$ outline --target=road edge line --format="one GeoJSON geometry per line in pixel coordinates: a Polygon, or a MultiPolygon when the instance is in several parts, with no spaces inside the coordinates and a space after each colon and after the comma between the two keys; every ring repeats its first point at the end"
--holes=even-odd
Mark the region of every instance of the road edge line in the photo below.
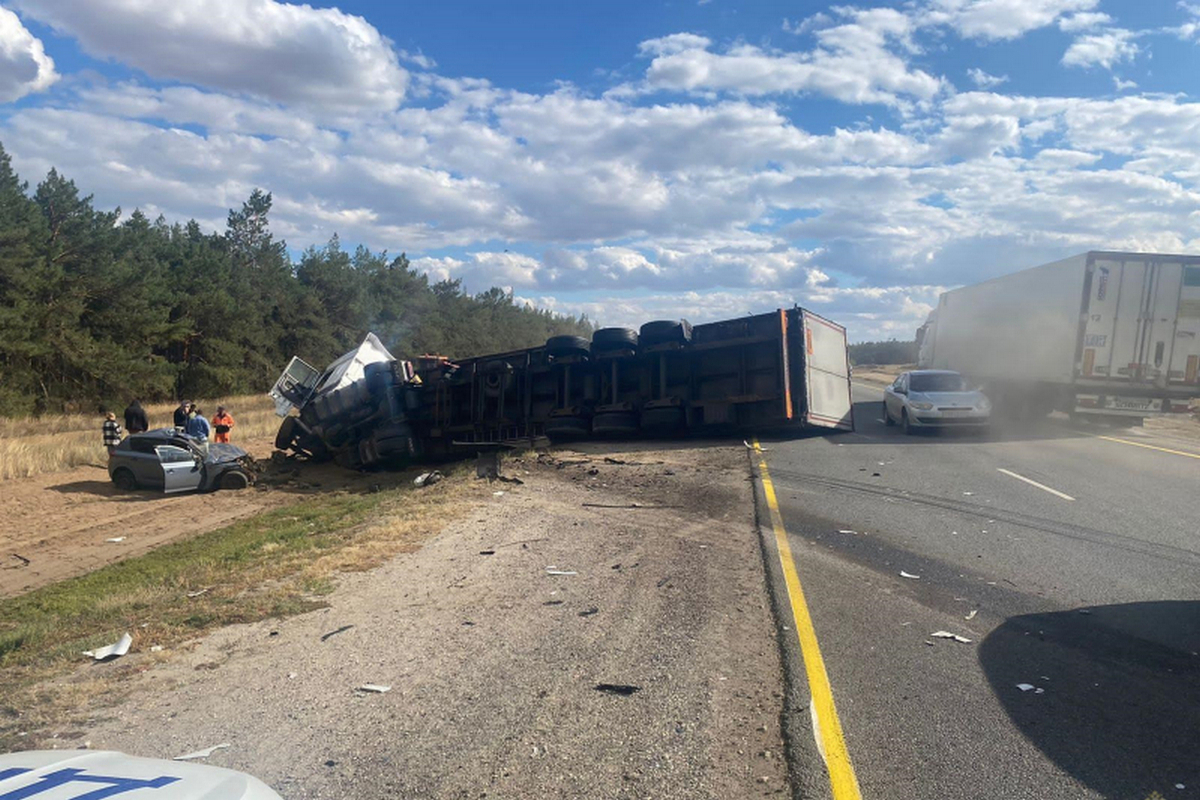
{"type": "MultiPolygon", "coordinates": [[[[802,684],[808,688],[810,713],[815,745],[824,762],[834,800],[861,800],[860,788],[849,756],[824,662],[791,551],[762,448],[755,437],[751,450],[752,472],[761,486],[769,514],[763,515],[758,505],[758,493],[755,491],[756,519],[762,541],[764,561],[769,561],[770,541],[778,557],[778,564],[765,564],[768,581],[775,582],[775,566],[780,569],[783,579],[783,591],[776,585],[772,586],[772,603],[780,629],[794,627],[805,679],[804,683],[794,674],[783,635],[780,643],[790,690],[802,684]],[[763,516],[769,517],[773,537],[768,535],[763,516]]],[[[795,745],[789,738],[789,774],[798,775],[798,765],[792,761],[797,755],[795,745]]],[[[794,795],[800,784],[793,778],[794,795]]]]}

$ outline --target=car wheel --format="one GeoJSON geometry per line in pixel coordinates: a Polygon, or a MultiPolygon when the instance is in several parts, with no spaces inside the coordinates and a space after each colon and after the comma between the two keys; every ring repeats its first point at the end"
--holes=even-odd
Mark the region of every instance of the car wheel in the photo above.
{"type": "Polygon", "coordinates": [[[891,418],[886,401],[883,401],[883,420],[886,426],[890,427],[895,425],[895,421],[891,418]]]}
{"type": "Polygon", "coordinates": [[[235,490],[247,488],[250,484],[248,475],[240,470],[230,470],[221,475],[219,482],[219,488],[223,490],[235,490]]]}
{"type": "Polygon", "coordinates": [[[139,487],[136,478],[130,470],[122,468],[117,470],[112,477],[112,481],[117,488],[122,491],[134,491],[139,487]]]}
{"type": "Polygon", "coordinates": [[[916,432],[915,428],[911,425],[907,410],[902,410],[901,419],[901,424],[904,434],[909,435],[914,435],[916,432]]]}

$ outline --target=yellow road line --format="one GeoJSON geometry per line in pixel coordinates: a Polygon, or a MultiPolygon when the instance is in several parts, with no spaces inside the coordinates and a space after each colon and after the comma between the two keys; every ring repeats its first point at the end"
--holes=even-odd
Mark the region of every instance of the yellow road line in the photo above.
{"type": "Polygon", "coordinates": [[[1200,459],[1200,454],[1177,450],[1141,443],[1114,437],[1098,435],[1095,438],[1118,443],[1155,450],[1171,454],[1198,459],[1200,459]]]}
{"type": "Polygon", "coordinates": [[[768,505],[797,634],[812,698],[812,712],[818,747],[825,760],[831,784],[833,800],[862,800],[859,787],[844,738],[831,687],[812,621],[796,569],[767,465],[758,440],[754,438],[753,447],[758,458],[765,498],[768,505]]]}

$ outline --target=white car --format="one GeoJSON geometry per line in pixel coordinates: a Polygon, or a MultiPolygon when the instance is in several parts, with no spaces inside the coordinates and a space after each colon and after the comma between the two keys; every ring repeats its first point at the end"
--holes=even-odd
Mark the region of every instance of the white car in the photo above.
{"type": "Polygon", "coordinates": [[[959,373],[945,370],[917,370],[903,373],[884,392],[883,414],[886,425],[900,424],[906,433],[914,433],[918,430],[955,427],[984,427],[990,424],[991,403],[983,393],[971,387],[968,381],[959,373]]]}

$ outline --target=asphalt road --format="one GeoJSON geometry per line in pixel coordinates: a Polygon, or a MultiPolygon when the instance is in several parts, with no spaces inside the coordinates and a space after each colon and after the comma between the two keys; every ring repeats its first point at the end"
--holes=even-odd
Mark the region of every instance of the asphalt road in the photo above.
{"type": "MultiPolygon", "coordinates": [[[[1129,798],[1200,798],[1200,459],[1100,438],[1106,436],[1177,450],[1190,449],[1136,430],[1076,429],[1055,420],[981,436],[959,433],[908,437],[880,421],[880,388],[855,385],[855,434],[761,442],[823,656],[863,798],[1129,798]],[[969,644],[930,636],[944,630],[970,639],[969,644]]],[[[820,756],[801,760],[803,793],[829,794],[820,756]]]]}

